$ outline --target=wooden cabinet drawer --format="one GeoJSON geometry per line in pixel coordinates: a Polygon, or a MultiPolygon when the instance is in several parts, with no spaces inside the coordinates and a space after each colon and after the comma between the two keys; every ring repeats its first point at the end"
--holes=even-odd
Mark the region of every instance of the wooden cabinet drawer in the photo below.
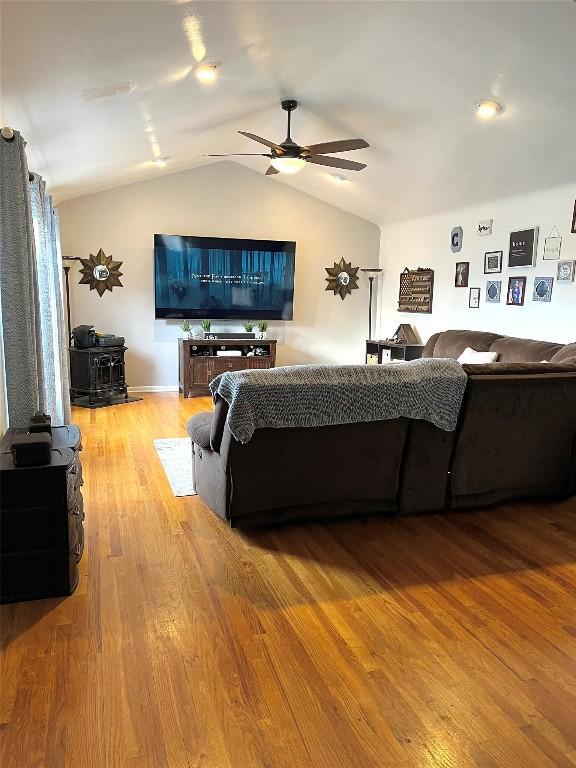
{"type": "Polygon", "coordinates": [[[224,372],[243,370],[249,368],[251,358],[243,357],[235,357],[233,358],[229,358],[211,359],[208,366],[209,376],[209,380],[224,372]]]}
{"type": "Polygon", "coordinates": [[[270,356],[255,356],[250,358],[250,363],[249,367],[253,369],[266,369],[270,367],[270,356]]]}

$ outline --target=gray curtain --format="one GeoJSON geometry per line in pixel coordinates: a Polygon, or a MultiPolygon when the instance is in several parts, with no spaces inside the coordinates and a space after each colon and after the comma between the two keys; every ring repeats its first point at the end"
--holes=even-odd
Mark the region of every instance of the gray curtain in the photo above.
{"type": "Polygon", "coordinates": [[[32,214],[35,233],[37,286],[40,310],[40,333],[42,341],[44,393],[43,410],[52,416],[54,423],[60,424],[69,423],[71,418],[69,394],[68,347],[62,293],[62,261],[61,257],[58,215],[52,206],[52,200],[45,190],[45,183],[37,174],[32,174],[30,184],[32,214]]]}
{"type": "Polygon", "coordinates": [[[67,423],[70,418],[65,332],[63,318],[58,226],[42,181],[37,177],[30,177],[25,152],[25,141],[16,130],[12,142],[0,137],[0,324],[2,333],[7,415],[9,426],[26,426],[33,412],[40,409],[50,414],[55,424],[67,423]]]}

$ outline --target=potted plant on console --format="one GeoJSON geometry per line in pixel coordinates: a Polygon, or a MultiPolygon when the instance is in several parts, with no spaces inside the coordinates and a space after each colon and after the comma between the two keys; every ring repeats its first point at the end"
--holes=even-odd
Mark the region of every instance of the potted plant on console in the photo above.
{"type": "Polygon", "coordinates": [[[181,325],[182,333],[182,338],[185,340],[190,339],[191,335],[192,326],[189,320],[184,320],[181,325]]]}
{"type": "Polygon", "coordinates": [[[254,326],[255,325],[254,321],[246,321],[242,324],[244,329],[247,333],[249,333],[253,332],[254,326]]]}
{"type": "Polygon", "coordinates": [[[261,339],[265,339],[267,335],[268,321],[264,320],[262,320],[257,323],[257,327],[259,332],[259,338],[261,339]]]}
{"type": "Polygon", "coordinates": [[[211,325],[211,321],[208,319],[203,319],[200,324],[202,329],[204,333],[204,337],[208,337],[206,336],[210,333],[211,325]]]}

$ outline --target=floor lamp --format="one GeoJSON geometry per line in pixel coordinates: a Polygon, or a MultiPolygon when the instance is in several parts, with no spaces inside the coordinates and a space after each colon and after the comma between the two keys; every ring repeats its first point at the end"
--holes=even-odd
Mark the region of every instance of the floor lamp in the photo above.
{"type": "MultiPolygon", "coordinates": [[[[70,311],[70,302],[69,281],[69,277],[70,265],[65,264],[63,267],[65,275],[66,308],[67,316],[68,340],[68,344],[71,344],[72,339],[72,335],[70,311]]],[[[80,257],[63,257],[63,261],[80,261],[80,257]]]]}
{"type": "Polygon", "coordinates": [[[373,283],[375,278],[382,272],[382,268],[361,268],[361,271],[367,274],[369,282],[369,327],[368,340],[372,340],[372,310],[373,288],[373,283]]]}

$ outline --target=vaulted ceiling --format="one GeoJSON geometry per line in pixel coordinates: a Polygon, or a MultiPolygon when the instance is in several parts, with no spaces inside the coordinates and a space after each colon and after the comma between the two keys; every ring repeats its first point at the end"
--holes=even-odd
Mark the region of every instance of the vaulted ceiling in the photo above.
{"type": "MultiPolygon", "coordinates": [[[[45,177],[57,201],[209,162],[204,153],[257,152],[260,147],[236,132],[243,129],[280,142],[285,137],[285,115],[278,104],[282,98],[297,98],[300,106],[293,119],[293,137],[301,144],[361,136],[371,148],[346,154],[369,165],[363,172],[341,172],[350,181],[338,184],[327,168],[308,166],[296,176],[268,178],[269,184],[286,183],[379,224],[570,182],[576,178],[574,131],[576,120],[576,3],[568,1],[513,2],[406,2],[320,1],[217,2],[155,1],[42,2],[5,0],[2,4],[1,55],[2,124],[21,130],[28,141],[29,166],[45,177]],[[479,121],[474,111],[476,101],[490,97],[506,105],[503,113],[490,122],[479,121]],[[217,62],[219,78],[210,86],[199,83],[192,71],[200,62],[217,62]],[[170,158],[162,170],[152,162],[157,155],[170,158]]],[[[266,158],[241,158],[237,160],[264,174],[266,158]]]]}

